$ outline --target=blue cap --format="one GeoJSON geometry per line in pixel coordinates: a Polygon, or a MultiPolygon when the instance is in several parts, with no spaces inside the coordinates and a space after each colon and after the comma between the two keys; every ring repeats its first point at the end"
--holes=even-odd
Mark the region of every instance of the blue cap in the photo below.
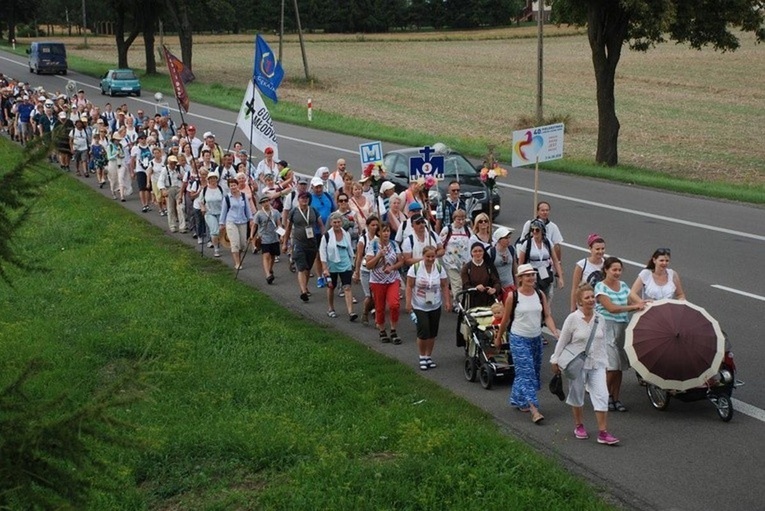
{"type": "Polygon", "coordinates": [[[417,211],[422,210],[422,206],[418,201],[417,203],[416,201],[409,204],[408,209],[410,211],[417,211]]]}

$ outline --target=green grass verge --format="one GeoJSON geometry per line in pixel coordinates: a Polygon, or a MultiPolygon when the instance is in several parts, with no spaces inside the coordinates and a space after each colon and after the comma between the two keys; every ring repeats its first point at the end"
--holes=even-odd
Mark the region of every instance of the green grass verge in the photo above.
{"type": "MultiPolygon", "coordinates": [[[[687,194],[765,205],[765,185],[754,186],[729,183],[723,180],[697,181],[669,176],[655,170],[625,166],[607,167],[588,161],[567,158],[540,165],[544,170],[604,179],[687,194]]],[[[266,100],[273,120],[365,138],[412,146],[422,146],[439,141],[467,155],[477,158],[485,156],[487,152],[487,142],[479,137],[467,138],[441,137],[437,135],[385,125],[314,109],[312,122],[307,121],[305,105],[282,101],[276,105],[266,100]]],[[[187,86],[190,97],[197,102],[233,111],[239,110],[245,90],[235,87],[196,82],[187,86]]],[[[144,89],[161,91],[173,102],[173,92],[167,75],[145,76],[141,78],[144,89]]],[[[82,73],[96,77],[100,76],[107,70],[103,64],[76,57],[70,57],[70,67],[82,73]]],[[[509,160],[511,149],[510,144],[496,148],[495,153],[504,161],[509,160]]],[[[16,53],[23,55],[25,48],[17,45],[16,53]]]]}
{"type": "MultiPolygon", "coordinates": [[[[96,452],[113,468],[113,475],[94,474],[94,488],[107,476],[113,491],[93,490],[87,509],[124,510],[163,509],[493,509],[500,502],[509,509],[608,509],[591,488],[522,443],[500,433],[490,416],[399,364],[346,337],[301,319],[265,295],[231,279],[230,269],[166,237],[163,232],[76,181],[67,177],[51,183],[18,241],[18,251],[49,268],[45,275],[10,270],[15,288],[0,287],[0,388],[13,380],[29,358],[40,357],[52,367],[30,386],[31,399],[51,398],[65,389],[76,403],[104,384],[116,367],[146,355],[151,398],[119,411],[119,418],[136,425],[140,452],[111,446],[96,452]]],[[[18,147],[0,138],[0,161],[11,162],[20,156],[18,147]]]]}

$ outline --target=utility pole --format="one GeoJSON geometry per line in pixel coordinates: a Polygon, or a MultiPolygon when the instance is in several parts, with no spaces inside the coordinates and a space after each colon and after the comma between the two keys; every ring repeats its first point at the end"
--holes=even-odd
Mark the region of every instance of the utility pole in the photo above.
{"type": "Polygon", "coordinates": [[[88,49],[87,30],[86,5],[86,0],[82,0],[82,17],[83,23],[84,43],[84,47],[88,49]]]}
{"type": "Polygon", "coordinates": [[[306,55],[305,51],[301,25],[297,0],[294,0],[294,5],[296,14],[296,18],[298,30],[299,39],[301,50],[304,67],[306,82],[310,81],[309,72],[306,55]]]}
{"type": "Polygon", "coordinates": [[[278,61],[282,63],[282,52],[284,32],[284,20],[285,0],[281,0],[281,10],[280,25],[279,46],[279,50],[278,61]]]}

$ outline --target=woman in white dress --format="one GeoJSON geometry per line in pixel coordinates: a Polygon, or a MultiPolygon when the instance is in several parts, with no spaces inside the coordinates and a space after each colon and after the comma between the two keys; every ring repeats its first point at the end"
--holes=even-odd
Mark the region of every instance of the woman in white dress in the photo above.
{"type": "Polygon", "coordinates": [[[659,248],[653,254],[646,266],[639,274],[632,286],[631,291],[645,300],[658,300],[668,298],[680,300],[685,300],[685,294],[681,282],[679,274],[675,271],[669,268],[671,253],[670,248],[659,248]]]}

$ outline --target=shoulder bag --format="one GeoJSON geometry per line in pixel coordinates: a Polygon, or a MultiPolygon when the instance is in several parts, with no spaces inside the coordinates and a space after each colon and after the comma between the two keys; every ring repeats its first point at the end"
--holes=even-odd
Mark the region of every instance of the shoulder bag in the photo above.
{"type": "Polygon", "coordinates": [[[585,349],[578,352],[570,344],[565,347],[558,360],[558,364],[566,378],[572,380],[579,378],[583,374],[584,364],[592,342],[594,337],[598,322],[598,316],[595,315],[593,324],[585,349]]]}

